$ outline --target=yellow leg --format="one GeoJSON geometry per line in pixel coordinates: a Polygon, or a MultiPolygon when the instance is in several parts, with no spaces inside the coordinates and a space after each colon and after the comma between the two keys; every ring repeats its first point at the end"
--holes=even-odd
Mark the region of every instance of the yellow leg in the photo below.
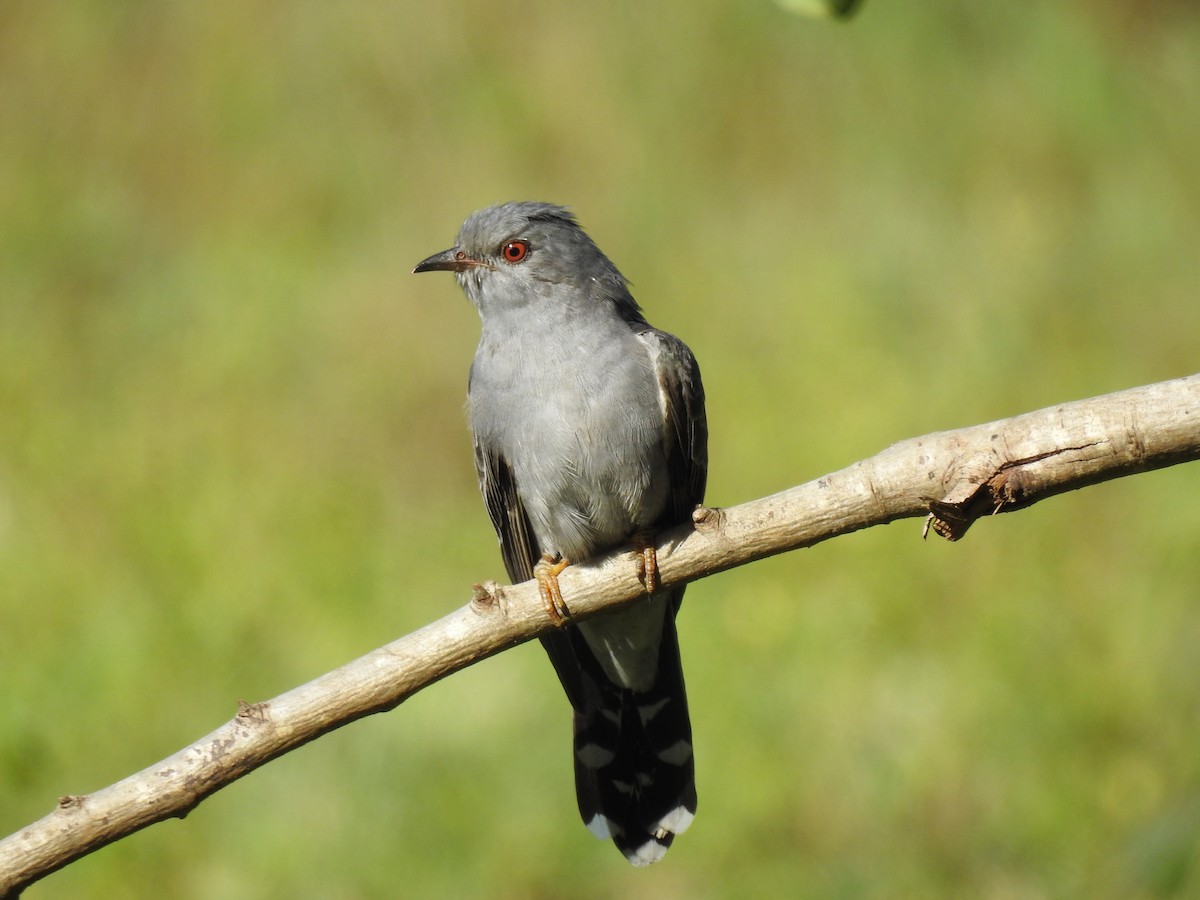
{"type": "Polygon", "coordinates": [[[534,576],[538,584],[544,606],[549,617],[556,627],[563,627],[571,618],[570,612],[563,598],[557,576],[570,564],[569,560],[560,558],[557,554],[546,553],[534,567],[534,576]]]}
{"type": "Polygon", "coordinates": [[[659,583],[656,550],[652,537],[636,536],[634,540],[635,549],[639,554],[637,565],[638,576],[645,587],[647,594],[653,594],[658,588],[659,583]]]}

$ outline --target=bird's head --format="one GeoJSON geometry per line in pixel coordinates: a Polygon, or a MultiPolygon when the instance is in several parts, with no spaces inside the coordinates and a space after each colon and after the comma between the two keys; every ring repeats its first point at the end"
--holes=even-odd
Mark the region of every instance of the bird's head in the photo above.
{"type": "Polygon", "coordinates": [[[611,302],[622,308],[627,305],[636,313],[637,308],[628,292],[624,277],[596,246],[566,208],[546,203],[510,202],[474,212],[461,227],[455,246],[427,258],[414,267],[414,272],[451,271],[481,315],[533,305],[544,308],[555,304],[611,302]]]}

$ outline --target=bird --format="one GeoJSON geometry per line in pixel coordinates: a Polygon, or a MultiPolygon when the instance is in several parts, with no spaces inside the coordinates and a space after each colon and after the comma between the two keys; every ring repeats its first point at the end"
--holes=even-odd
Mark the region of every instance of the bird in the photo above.
{"type": "Polygon", "coordinates": [[[683,340],[648,324],[625,279],[564,206],[537,202],[508,202],[476,211],[463,223],[453,247],[422,260],[413,272],[451,271],[481,318],[481,337],[470,369],[467,405],[479,486],[512,583],[537,578],[554,628],[540,638],[572,708],[574,773],[579,814],[594,836],[611,841],[638,868],[658,861],[693,820],[697,805],[692,737],[676,624],[684,587],[658,585],[654,535],[686,521],[703,499],[707,474],[707,425],[703,387],[696,359],[683,340]],[[641,552],[638,569],[646,588],[645,596],[618,610],[573,622],[556,580],[563,567],[630,545],[641,552]]]}

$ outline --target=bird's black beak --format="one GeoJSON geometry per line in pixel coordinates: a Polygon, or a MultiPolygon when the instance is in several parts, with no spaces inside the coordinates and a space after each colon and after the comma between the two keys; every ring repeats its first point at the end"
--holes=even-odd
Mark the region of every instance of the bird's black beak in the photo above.
{"type": "Polygon", "coordinates": [[[413,270],[413,274],[432,271],[445,271],[460,272],[466,269],[479,264],[476,260],[472,259],[463,251],[458,248],[454,247],[431,256],[421,261],[413,270]]]}

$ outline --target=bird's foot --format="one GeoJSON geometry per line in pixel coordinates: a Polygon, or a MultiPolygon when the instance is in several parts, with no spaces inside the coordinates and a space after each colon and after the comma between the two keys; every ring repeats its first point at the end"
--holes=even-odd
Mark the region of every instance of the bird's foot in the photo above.
{"type": "Polygon", "coordinates": [[[545,553],[535,566],[533,571],[546,612],[556,627],[562,627],[568,623],[571,618],[571,613],[563,598],[557,577],[571,562],[553,553],[545,553]]]}
{"type": "Polygon", "coordinates": [[[633,542],[635,551],[638,555],[637,566],[638,577],[645,587],[647,594],[652,594],[658,589],[659,577],[657,562],[656,549],[652,536],[642,535],[635,535],[633,542]]]}

